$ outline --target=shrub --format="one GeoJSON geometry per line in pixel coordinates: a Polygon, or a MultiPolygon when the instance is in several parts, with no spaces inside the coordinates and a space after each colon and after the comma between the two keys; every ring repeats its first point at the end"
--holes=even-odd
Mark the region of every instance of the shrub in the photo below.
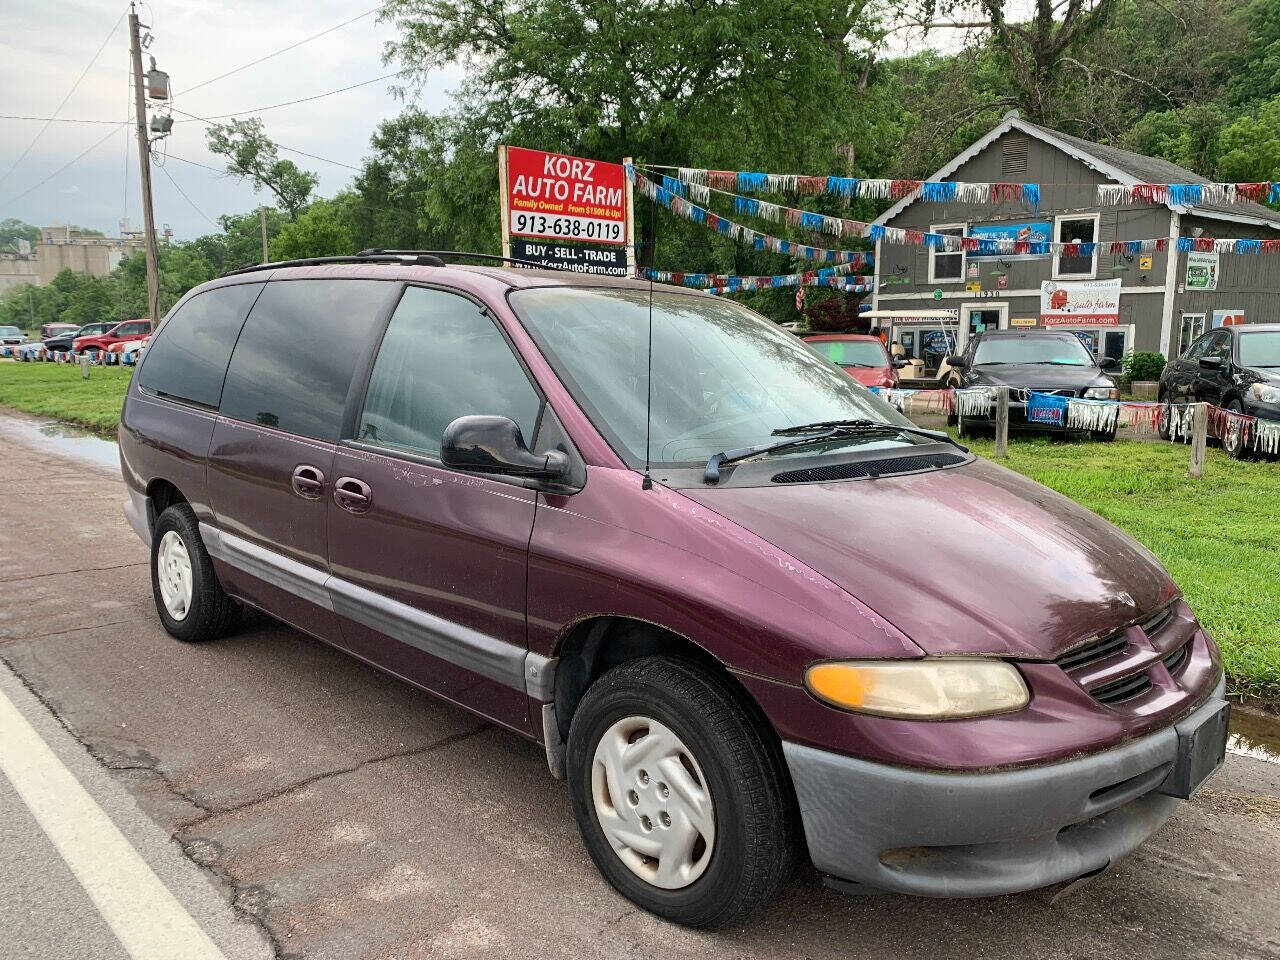
{"type": "Polygon", "coordinates": [[[1130,381],[1155,381],[1159,379],[1166,362],[1165,358],[1158,352],[1137,352],[1128,354],[1123,358],[1123,371],[1130,381]]]}

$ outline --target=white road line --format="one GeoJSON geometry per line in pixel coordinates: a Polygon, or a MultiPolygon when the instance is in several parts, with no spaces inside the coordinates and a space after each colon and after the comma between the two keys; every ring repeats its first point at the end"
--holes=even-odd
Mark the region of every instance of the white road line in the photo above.
{"type": "Polygon", "coordinates": [[[175,898],[120,831],[4,694],[0,691],[0,767],[133,960],[225,960],[225,956],[175,898]]]}

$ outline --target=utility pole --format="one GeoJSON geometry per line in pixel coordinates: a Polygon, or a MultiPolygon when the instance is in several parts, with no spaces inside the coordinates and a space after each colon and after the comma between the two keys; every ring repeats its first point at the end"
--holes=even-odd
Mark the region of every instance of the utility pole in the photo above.
{"type": "Polygon", "coordinates": [[[144,243],[147,271],[148,307],[149,317],[153,324],[159,322],[158,254],[155,234],[150,161],[150,146],[146,108],[139,19],[136,13],[136,7],[131,3],[129,19],[132,71],[133,75],[137,139],[138,143],[143,211],[144,243]]]}
{"type": "Polygon", "coordinates": [[[259,210],[260,229],[262,249],[262,263],[265,264],[269,262],[269,252],[268,245],[267,224],[265,210],[265,206],[260,205],[259,210]]]}

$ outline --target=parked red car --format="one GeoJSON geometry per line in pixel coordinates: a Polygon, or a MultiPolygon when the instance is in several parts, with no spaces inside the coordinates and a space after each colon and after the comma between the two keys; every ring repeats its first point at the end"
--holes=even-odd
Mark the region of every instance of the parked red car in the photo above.
{"type": "Polygon", "coordinates": [[[105,332],[100,334],[76,338],[72,344],[73,352],[78,353],[101,350],[105,350],[113,344],[126,342],[149,337],[152,332],[152,322],[146,318],[121,322],[105,332]]]}
{"type": "Polygon", "coordinates": [[[897,385],[898,377],[896,369],[885,349],[884,345],[877,337],[868,335],[839,334],[809,336],[802,338],[821,354],[840,366],[851,376],[864,386],[892,387],[897,385]]]}

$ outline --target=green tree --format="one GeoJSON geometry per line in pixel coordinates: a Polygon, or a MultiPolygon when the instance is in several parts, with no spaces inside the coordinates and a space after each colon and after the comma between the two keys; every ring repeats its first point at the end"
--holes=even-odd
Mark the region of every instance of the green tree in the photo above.
{"type": "Polygon", "coordinates": [[[354,196],[340,195],[332,200],[319,200],[314,202],[294,220],[285,224],[270,246],[271,260],[283,260],[354,254],[354,241],[350,225],[354,196]]]}
{"type": "Polygon", "coordinates": [[[40,239],[41,233],[39,228],[15,218],[7,218],[0,221],[0,249],[16,248],[16,242],[20,239],[24,239],[32,243],[36,243],[40,239]]]}
{"type": "Polygon", "coordinates": [[[258,190],[265,189],[274,195],[291,219],[295,218],[307,202],[318,181],[318,176],[297,166],[293,161],[280,159],[274,142],[266,136],[260,118],[250,118],[246,120],[234,119],[225,124],[214,124],[206,133],[208,147],[212,153],[227,157],[227,171],[237,178],[250,180],[258,190]]]}

